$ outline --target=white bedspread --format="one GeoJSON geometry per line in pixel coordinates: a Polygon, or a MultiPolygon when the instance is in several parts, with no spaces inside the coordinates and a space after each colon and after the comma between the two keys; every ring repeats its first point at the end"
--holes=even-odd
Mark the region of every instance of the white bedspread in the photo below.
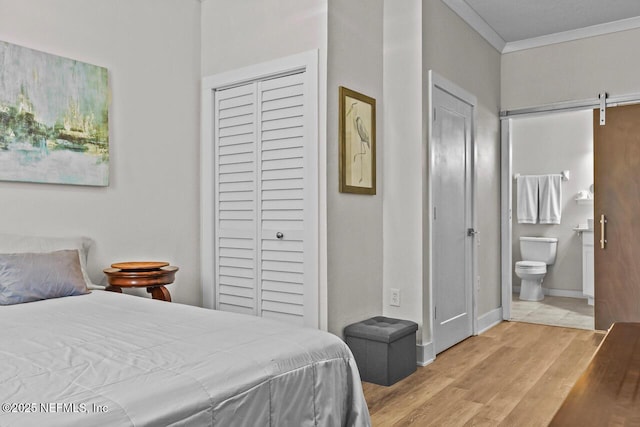
{"type": "Polygon", "coordinates": [[[197,426],[359,426],[371,424],[354,358],[344,343],[332,334],[287,325],[281,322],[94,290],[92,294],[0,307],[0,401],[3,405],[0,420],[0,426],[165,426],[174,425],[197,426]]]}

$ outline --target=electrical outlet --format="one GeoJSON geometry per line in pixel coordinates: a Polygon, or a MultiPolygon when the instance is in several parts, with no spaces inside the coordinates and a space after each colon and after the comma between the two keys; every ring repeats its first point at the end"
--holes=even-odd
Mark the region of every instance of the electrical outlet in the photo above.
{"type": "Polygon", "coordinates": [[[391,290],[390,288],[391,296],[390,305],[393,306],[400,306],[400,291],[401,290],[392,288],[391,290]]]}

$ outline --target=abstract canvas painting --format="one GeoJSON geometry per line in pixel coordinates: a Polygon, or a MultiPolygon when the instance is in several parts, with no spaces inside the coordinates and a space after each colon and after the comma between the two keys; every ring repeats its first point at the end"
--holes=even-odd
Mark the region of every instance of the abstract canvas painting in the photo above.
{"type": "Polygon", "coordinates": [[[98,186],[107,186],[109,181],[108,72],[106,68],[93,65],[0,41],[0,180],[98,186]]]}

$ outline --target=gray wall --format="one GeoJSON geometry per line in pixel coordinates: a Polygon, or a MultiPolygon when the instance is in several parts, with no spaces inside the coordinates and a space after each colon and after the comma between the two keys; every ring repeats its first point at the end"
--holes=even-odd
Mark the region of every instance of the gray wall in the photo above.
{"type": "MultiPolygon", "coordinates": [[[[477,188],[476,201],[478,238],[476,240],[479,263],[477,272],[478,292],[477,296],[478,313],[480,317],[501,307],[500,258],[500,139],[499,114],[500,92],[500,54],[460,18],[440,1],[425,1],[423,5],[423,70],[431,69],[476,96],[479,103],[476,114],[476,182],[477,188]]],[[[427,81],[423,77],[423,101],[427,100],[427,81]]],[[[430,323],[430,313],[425,309],[424,325],[430,323]]],[[[428,307],[428,294],[424,292],[425,307],[428,307]]]]}
{"type": "MultiPolygon", "coordinates": [[[[640,42],[640,29],[630,30],[505,54],[502,58],[502,109],[509,109],[545,105],[558,102],[590,99],[595,101],[599,92],[606,91],[611,96],[618,96],[640,93],[640,57],[635,53],[640,42]]],[[[519,254],[514,252],[514,262],[519,254]]]]}
{"type": "Polygon", "coordinates": [[[382,283],[383,267],[382,210],[384,172],[382,166],[385,153],[384,124],[381,114],[385,106],[383,98],[383,0],[329,0],[328,38],[327,131],[327,211],[328,233],[328,287],[329,331],[341,336],[343,327],[349,324],[382,313],[382,283]],[[376,99],[377,169],[377,195],[338,193],[338,89],[340,85],[376,99]]]}
{"type": "Polygon", "coordinates": [[[640,29],[630,30],[505,54],[502,58],[502,109],[510,109],[543,105],[562,101],[596,99],[599,92],[606,91],[611,96],[640,93],[640,56],[636,54],[640,39],[640,29]]]}
{"type": "Polygon", "coordinates": [[[217,0],[203,0],[201,10],[202,43],[201,47],[202,61],[202,76],[208,76],[222,72],[256,64],[319,48],[326,62],[327,0],[297,0],[257,1],[217,0]]]}
{"type": "Polygon", "coordinates": [[[383,312],[385,316],[411,320],[422,326],[423,311],[422,290],[423,285],[422,220],[422,160],[425,156],[424,148],[422,94],[420,90],[423,76],[422,63],[422,0],[384,0],[384,59],[383,68],[384,90],[384,109],[383,113],[384,129],[384,178],[381,183],[384,191],[383,208],[383,312]],[[400,290],[400,307],[390,306],[390,292],[392,288],[400,290]]]}
{"type": "Polygon", "coordinates": [[[320,204],[325,206],[326,214],[321,214],[321,252],[320,267],[324,274],[320,282],[321,313],[325,312],[324,326],[340,337],[345,325],[382,313],[382,185],[378,185],[378,195],[372,196],[338,193],[338,87],[342,85],[377,99],[377,163],[378,183],[382,182],[383,137],[382,108],[382,0],[366,1],[288,0],[281,2],[239,2],[235,0],[209,0],[202,3],[202,75],[207,76],[313,49],[320,50],[319,80],[321,157],[319,165],[327,180],[321,183],[320,204]],[[322,236],[327,246],[322,247],[322,236]]]}
{"type": "Polygon", "coordinates": [[[110,94],[110,186],[106,188],[0,182],[0,231],[40,235],[87,235],[97,242],[89,255],[88,273],[96,284],[104,281],[103,269],[118,261],[139,260],[166,260],[180,267],[176,280],[169,288],[174,301],[198,305],[202,302],[199,288],[199,262],[198,159],[199,135],[200,5],[197,0],[139,0],[135,1],[61,0],[0,0],[0,40],[109,68],[110,94]]]}
{"type": "MultiPolygon", "coordinates": [[[[317,50],[319,59],[318,80],[318,127],[319,157],[318,164],[320,176],[326,175],[327,151],[326,135],[327,25],[327,0],[285,0],[277,2],[254,2],[231,0],[203,0],[201,8],[201,43],[202,77],[253,65],[312,50],[317,50]]],[[[319,205],[321,211],[319,215],[319,294],[320,328],[327,329],[327,259],[326,182],[319,181],[319,205]]]]}
{"type": "Polygon", "coordinates": [[[325,327],[341,336],[344,325],[380,313],[408,318],[429,325],[426,253],[423,248],[424,236],[422,206],[426,198],[424,177],[426,121],[423,112],[427,101],[426,72],[430,68],[479,97],[477,132],[477,181],[479,252],[489,261],[480,263],[478,272],[480,316],[500,307],[499,272],[499,170],[498,103],[500,95],[500,55],[440,1],[342,0],[283,0],[276,3],[227,0],[139,0],[135,2],[92,0],[0,0],[0,39],[104,66],[110,70],[112,96],[111,119],[111,186],[103,189],[0,182],[5,231],[89,235],[98,242],[89,265],[94,281],[102,281],[101,269],[113,262],[129,259],[166,259],[180,266],[179,280],[171,287],[176,301],[200,305],[199,272],[199,81],[202,77],[313,49],[319,50],[319,133],[321,174],[326,177],[320,188],[321,215],[320,296],[325,327]],[[338,89],[341,85],[377,98],[378,194],[373,197],[338,193],[338,89]],[[388,289],[401,287],[403,304],[398,308],[388,307],[388,289]],[[180,126],[160,126],[171,122],[180,126]]]}
{"type": "MultiPolygon", "coordinates": [[[[535,117],[515,119],[512,122],[512,161],[513,173],[533,174],[559,173],[563,170],[570,170],[571,179],[562,183],[563,199],[561,225],[518,224],[516,214],[513,215],[513,263],[522,260],[518,240],[522,236],[536,236],[555,237],[559,239],[557,256],[555,264],[549,267],[543,283],[544,288],[577,292],[579,297],[582,292],[582,245],[580,236],[572,229],[580,224],[585,225],[588,218],[593,218],[593,205],[578,204],[574,199],[580,190],[587,190],[593,182],[593,135],[592,110],[586,110],[535,117]]],[[[514,180],[513,191],[513,213],[517,212],[516,208],[517,192],[514,180]]],[[[513,284],[518,286],[521,280],[513,273],[513,284]]]]}

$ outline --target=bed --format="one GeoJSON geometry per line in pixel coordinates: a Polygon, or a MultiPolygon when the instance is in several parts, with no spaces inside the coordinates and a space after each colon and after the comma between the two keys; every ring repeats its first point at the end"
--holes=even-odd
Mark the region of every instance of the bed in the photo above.
{"type": "MultiPolygon", "coordinates": [[[[348,347],[338,338],[325,332],[293,326],[278,321],[206,309],[93,289],[89,293],[0,306],[0,404],[0,426],[85,426],[89,425],[140,426],[367,426],[370,422],[357,368],[348,347]]],[[[0,298],[2,293],[3,259],[0,255],[0,298]]]]}

